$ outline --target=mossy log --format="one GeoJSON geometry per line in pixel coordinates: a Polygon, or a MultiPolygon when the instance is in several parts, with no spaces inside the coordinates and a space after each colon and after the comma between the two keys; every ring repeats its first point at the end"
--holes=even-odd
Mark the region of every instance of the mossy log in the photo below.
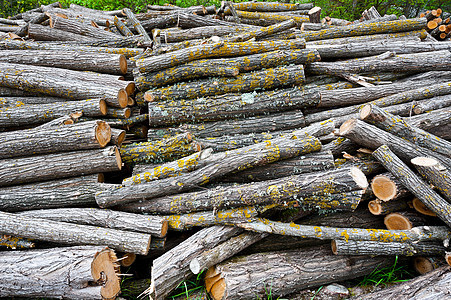
{"type": "Polygon", "coordinates": [[[451,205],[434,191],[425,183],[400,160],[386,145],[382,145],[377,150],[373,152],[373,156],[381,162],[384,166],[387,169],[407,188],[418,198],[443,221],[450,227],[451,221],[451,205]]]}
{"type": "Polygon", "coordinates": [[[78,245],[82,244],[91,245],[105,245],[110,247],[119,251],[130,252],[143,255],[146,255],[149,249],[150,241],[151,236],[147,234],[83,225],[74,224],[54,221],[31,217],[26,217],[4,212],[0,212],[0,217],[1,233],[10,235],[15,234],[25,238],[30,238],[38,240],[55,242],[63,244],[67,244],[78,245]]]}
{"type": "Polygon", "coordinates": [[[320,99],[320,94],[316,92],[312,93],[305,93],[301,87],[293,87],[295,88],[284,89],[259,93],[228,94],[212,97],[189,100],[169,102],[159,102],[157,103],[149,102],[149,124],[151,127],[158,126],[167,126],[173,124],[177,124],[191,122],[214,121],[249,117],[288,110],[299,109],[311,106],[316,106],[320,99]]]}
{"type": "Polygon", "coordinates": [[[31,210],[18,213],[16,215],[32,218],[39,218],[61,222],[73,223],[77,224],[90,225],[127,231],[147,233],[157,237],[163,237],[166,235],[168,228],[168,222],[163,216],[150,216],[96,208],[57,208],[55,209],[49,209],[31,210]]]}
{"type": "Polygon", "coordinates": [[[243,33],[229,37],[224,40],[225,43],[244,42],[249,40],[253,38],[257,39],[278,33],[292,28],[296,26],[296,22],[292,19],[287,20],[274,25],[260,28],[251,31],[247,31],[243,33]]]}
{"type": "Polygon", "coordinates": [[[307,10],[313,8],[313,3],[293,3],[295,4],[276,2],[241,2],[239,3],[233,3],[234,8],[237,10],[248,11],[271,12],[283,12],[287,11],[292,12],[298,10],[307,10]]]}
{"type": "Polygon", "coordinates": [[[292,129],[304,127],[305,126],[303,113],[299,110],[276,114],[271,114],[236,120],[228,120],[224,121],[208,122],[196,124],[185,123],[176,128],[172,127],[160,128],[150,128],[148,131],[148,139],[156,139],[165,138],[178,133],[189,132],[193,134],[195,138],[219,137],[225,135],[257,133],[292,129]]]}
{"type": "Polygon", "coordinates": [[[422,176],[429,182],[435,186],[448,201],[451,201],[451,174],[447,168],[443,166],[440,162],[433,158],[427,157],[416,157],[411,160],[411,162],[422,176]]]}
{"type": "Polygon", "coordinates": [[[372,179],[371,184],[371,189],[375,197],[385,202],[395,200],[405,199],[411,196],[410,192],[404,187],[398,179],[389,173],[384,173],[377,175],[372,179]]]}
{"type": "Polygon", "coordinates": [[[223,25],[235,27],[241,27],[247,29],[257,28],[256,26],[246,25],[241,24],[232,22],[228,22],[214,18],[205,17],[179,11],[177,12],[178,16],[178,26],[184,29],[189,28],[208,26],[214,26],[223,25]]]}
{"type": "Polygon", "coordinates": [[[263,19],[268,20],[274,22],[282,22],[288,20],[294,20],[296,23],[296,27],[300,27],[303,22],[309,22],[309,18],[308,16],[300,15],[290,15],[273,13],[257,12],[253,12],[237,10],[236,12],[238,17],[248,19],[263,19]]]}
{"type": "Polygon", "coordinates": [[[133,144],[125,145],[120,148],[121,156],[122,160],[127,163],[152,162],[156,163],[171,160],[179,156],[183,157],[187,155],[200,150],[197,144],[191,144],[192,138],[188,132],[184,134],[180,134],[170,138],[163,140],[151,142],[144,142],[133,144]]]}
{"type": "Polygon", "coordinates": [[[209,211],[199,212],[186,214],[170,215],[165,216],[165,218],[168,222],[169,229],[179,231],[186,230],[195,226],[206,227],[217,225],[231,225],[252,220],[252,218],[257,217],[259,213],[262,209],[258,209],[255,207],[241,207],[227,210],[209,211]]]}
{"type": "Polygon", "coordinates": [[[255,299],[255,297],[266,297],[269,288],[273,296],[282,298],[282,296],[308,288],[324,285],[329,283],[351,279],[371,273],[377,267],[388,266],[393,263],[391,258],[362,256],[356,257],[334,256],[326,246],[315,246],[302,249],[253,254],[229,260],[210,268],[205,275],[206,288],[213,299],[255,299]]]}
{"type": "Polygon", "coordinates": [[[174,161],[165,163],[157,166],[149,166],[143,170],[130,177],[125,178],[122,182],[122,186],[127,186],[139,184],[144,184],[151,181],[171,177],[176,177],[181,175],[184,173],[188,173],[198,168],[199,166],[199,161],[206,158],[211,154],[211,150],[206,149],[187,156],[186,156],[174,161]]]}
{"type": "Polygon", "coordinates": [[[263,166],[256,167],[229,175],[219,180],[222,182],[236,182],[240,183],[262,181],[285,177],[287,176],[300,174],[320,171],[330,169],[335,167],[333,157],[331,151],[321,151],[321,152],[306,154],[299,157],[284,160],[276,162],[263,166]]]}
{"type": "Polygon", "coordinates": [[[19,102],[16,107],[7,107],[0,109],[0,125],[3,127],[13,127],[26,126],[40,124],[77,112],[82,112],[83,115],[89,117],[95,117],[104,116],[106,113],[107,105],[103,99],[88,99],[86,100],[61,102],[42,104],[24,105],[19,102]]]}
{"type": "Polygon", "coordinates": [[[388,299],[401,297],[405,299],[426,298],[430,297],[436,299],[445,299],[448,295],[448,287],[451,281],[451,274],[449,266],[443,266],[433,271],[417,277],[408,281],[385,288],[379,291],[359,296],[351,299],[367,300],[388,299]]]}
{"type": "MultiPolygon", "coordinates": [[[[352,157],[349,159],[345,159],[345,161],[339,161],[335,160],[335,164],[336,168],[345,168],[353,166],[359,168],[366,176],[370,175],[379,174],[385,170],[381,164],[377,160],[370,158],[356,158],[352,157]]],[[[358,150],[350,147],[349,150],[358,150]]],[[[356,146],[357,145],[351,142],[351,147],[352,145],[356,146]]],[[[339,153],[344,155],[343,150],[342,152],[339,153]]],[[[347,146],[345,145],[337,145],[340,146],[347,146]]],[[[344,144],[348,144],[345,141],[344,144]]],[[[344,151],[344,152],[348,153],[348,151],[344,151]]],[[[334,142],[336,141],[338,140],[334,140],[334,142]]]]}
{"type": "Polygon", "coordinates": [[[441,51],[396,55],[386,59],[379,59],[376,55],[375,59],[367,58],[359,58],[345,61],[333,62],[315,62],[306,66],[306,72],[313,74],[319,75],[323,74],[334,75],[345,73],[388,72],[394,71],[399,72],[418,72],[448,70],[451,66],[451,52],[447,50],[441,50],[441,51]]]}
{"type": "Polygon", "coordinates": [[[16,185],[16,184],[33,182],[49,180],[59,178],[71,177],[96,173],[120,170],[122,165],[119,151],[114,147],[105,147],[107,148],[101,149],[67,152],[20,158],[13,158],[0,160],[0,186],[16,185]]]}
{"type": "Polygon", "coordinates": [[[257,71],[247,74],[241,74],[233,78],[227,78],[209,79],[186,83],[179,83],[169,87],[152,90],[147,91],[144,96],[145,100],[151,102],[188,99],[232,93],[242,92],[243,93],[250,92],[261,89],[274,89],[279,87],[283,87],[302,84],[305,79],[302,65],[294,65],[296,66],[278,67],[266,70],[257,71]]]}
{"type": "Polygon", "coordinates": [[[214,161],[194,171],[172,178],[162,179],[149,182],[145,184],[128,186],[123,186],[117,189],[102,192],[96,195],[97,204],[101,207],[109,207],[117,205],[145,199],[149,199],[179,193],[190,190],[197,186],[205,184],[213,180],[221,177],[231,172],[269,163],[281,159],[321,150],[321,145],[318,139],[313,137],[307,137],[303,139],[289,139],[269,140],[261,143],[266,146],[263,148],[257,146],[257,150],[237,153],[231,153],[218,161],[214,161]]]}
{"type": "Polygon", "coordinates": [[[30,249],[35,247],[35,244],[30,239],[26,239],[18,237],[15,237],[7,235],[0,235],[0,247],[5,247],[9,248],[13,250],[20,249],[30,249]]]}
{"type": "Polygon", "coordinates": [[[133,36],[133,34],[127,26],[116,16],[114,16],[114,24],[119,32],[124,36],[133,36]]]}
{"type": "Polygon", "coordinates": [[[390,41],[388,42],[383,40],[381,41],[371,41],[356,43],[341,44],[332,46],[319,46],[307,45],[306,48],[315,48],[319,53],[322,59],[341,58],[353,58],[371,56],[382,54],[388,51],[394,52],[397,54],[407,54],[423,52],[429,52],[443,50],[449,50],[451,47],[451,42],[436,43],[432,42],[423,42],[419,43],[416,41],[390,41]]]}
{"type": "Polygon", "coordinates": [[[368,241],[357,241],[351,240],[347,241],[339,240],[334,240],[332,243],[332,250],[334,254],[339,255],[395,255],[410,256],[433,255],[443,255],[445,252],[445,248],[442,243],[418,243],[396,242],[384,243],[386,242],[368,241]]]}
{"type": "Polygon", "coordinates": [[[62,30],[51,28],[47,26],[43,26],[38,24],[33,24],[29,23],[28,26],[28,37],[36,41],[80,41],[91,42],[96,40],[96,39],[78,34],[69,32],[62,30]]]}
{"type": "Polygon", "coordinates": [[[412,126],[407,122],[399,117],[386,112],[377,106],[368,104],[363,107],[360,111],[360,119],[364,120],[364,121],[374,125],[383,130],[403,138],[417,145],[431,150],[435,152],[440,153],[451,158],[451,143],[425,131],[416,127],[412,126]]]}
{"type": "Polygon", "coordinates": [[[5,50],[47,50],[70,51],[89,52],[108,53],[121,54],[128,58],[141,54],[143,50],[139,48],[121,48],[103,47],[85,46],[77,45],[45,43],[38,43],[29,41],[7,40],[0,40],[0,49],[5,50]]]}
{"type": "Polygon", "coordinates": [[[330,142],[323,146],[322,150],[324,151],[328,151],[330,150],[334,156],[335,157],[341,156],[344,152],[348,153],[358,149],[358,145],[349,139],[343,137],[339,137],[333,141],[330,142]]]}
{"type": "Polygon", "coordinates": [[[128,211],[155,212],[167,214],[180,213],[185,213],[215,209],[224,209],[250,205],[273,204],[283,204],[292,201],[297,201],[292,204],[302,205],[304,198],[308,200],[313,197],[318,205],[318,200],[325,202],[324,206],[335,204],[339,206],[339,203],[332,203],[328,200],[335,198],[331,195],[365,189],[368,184],[364,175],[358,168],[350,168],[350,169],[330,170],[290,176],[279,179],[247,184],[232,186],[197,192],[186,193],[173,196],[159,198],[144,202],[127,204],[117,207],[123,210],[128,211]]]}
{"type": "MultiPolygon", "coordinates": [[[[45,104],[59,102],[64,102],[68,100],[60,97],[42,96],[7,96],[5,97],[1,97],[0,100],[0,107],[4,108],[9,107],[18,107],[22,105],[39,104],[45,104]]],[[[11,93],[15,93],[15,91],[22,91],[20,90],[16,90],[11,93]]]]}
{"type": "Polygon", "coordinates": [[[113,250],[99,246],[75,246],[70,247],[3,252],[0,261],[2,267],[0,289],[0,297],[26,297],[39,298],[43,297],[71,299],[113,299],[120,293],[120,281],[116,262],[117,258],[113,250]]]}
{"type": "Polygon", "coordinates": [[[423,18],[416,18],[414,19],[399,20],[369,23],[361,23],[342,26],[338,26],[332,27],[318,31],[303,32],[301,35],[307,41],[322,40],[355,36],[369,35],[387,33],[392,33],[409,31],[420,30],[425,28],[427,20],[423,18]]]}
{"type": "Polygon", "coordinates": [[[0,133],[0,159],[7,158],[57,152],[92,149],[105,147],[109,142],[111,138],[111,128],[106,122],[100,121],[91,121],[70,125],[66,125],[55,128],[51,128],[47,130],[39,129],[32,129],[0,133]]]}
{"type": "Polygon", "coordinates": [[[218,26],[207,26],[191,28],[192,29],[179,30],[171,28],[169,29],[164,29],[160,31],[160,36],[162,40],[166,43],[172,43],[195,39],[200,39],[209,38],[213,36],[224,36],[232,34],[237,34],[244,31],[246,28],[229,26],[220,25],[218,26]]]}
{"type": "Polygon", "coordinates": [[[220,243],[228,239],[241,231],[237,228],[221,226],[213,226],[199,231],[187,239],[158,258],[154,260],[151,272],[151,284],[148,290],[146,290],[146,294],[155,299],[163,299],[182,281],[190,277],[192,274],[189,268],[189,264],[192,259],[203,252],[214,247],[220,243]]]}
{"type": "Polygon", "coordinates": [[[305,43],[302,39],[298,39],[291,41],[269,41],[257,42],[229,43],[225,44],[222,42],[191,47],[156,56],[145,58],[136,62],[136,64],[140,72],[151,72],[175,66],[195,60],[218,57],[227,57],[240,56],[272,51],[281,50],[292,50],[305,48],[305,43]]]}
{"type": "Polygon", "coordinates": [[[398,137],[360,120],[354,119],[350,119],[341,125],[339,134],[352,140],[356,143],[363,146],[374,150],[375,149],[385,144],[390,146],[393,151],[405,161],[407,161],[418,156],[431,156],[437,158],[444,164],[451,167],[451,159],[428,149],[418,146],[402,138],[398,137]]]}
{"type": "Polygon", "coordinates": [[[77,51],[65,51],[43,50],[5,50],[0,53],[0,62],[7,63],[28,64],[76,70],[85,71],[89,71],[112,74],[127,74],[127,62],[125,56],[118,54],[96,53],[81,53],[77,51]]]}
{"type": "Polygon", "coordinates": [[[119,107],[126,107],[128,96],[124,88],[114,85],[107,81],[105,85],[100,76],[95,83],[92,76],[85,75],[85,72],[56,68],[6,63],[0,63],[0,85],[12,88],[21,89],[30,92],[37,93],[77,100],[95,98],[103,98],[109,105],[119,107]]]}
{"type": "Polygon", "coordinates": [[[211,76],[236,76],[241,73],[263,69],[272,68],[283,65],[298,64],[303,64],[318,61],[320,58],[315,50],[300,50],[285,51],[281,50],[232,58],[198,60],[170,68],[155,72],[142,74],[138,72],[138,77],[134,79],[141,91],[151,87],[156,87],[174,83],[183,80],[211,76]]]}
{"type": "Polygon", "coordinates": [[[299,225],[292,222],[288,223],[273,221],[267,219],[258,218],[251,222],[243,223],[235,225],[244,229],[259,232],[265,232],[275,234],[294,236],[300,236],[306,238],[312,238],[324,240],[343,240],[347,241],[352,240],[368,241],[391,242],[403,242],[442,241],[448,237],[451,233],[446,226],[432,226],[416,227],[410,230],[397,230],[375,229],[350,228],[342,227],[317,226],[311,225],[299,225]]]}
{"type": "Polygon", "coordinates": [[[84,24],[74,19],[67,19],[60,17],[54,17],[51,22],[50,27],[53,28],[73,33],[78,34],[96,39],[105,39],[107,38],[113,40],[122,38],[120,36],[95,27],[90,25],[84,24]]]}

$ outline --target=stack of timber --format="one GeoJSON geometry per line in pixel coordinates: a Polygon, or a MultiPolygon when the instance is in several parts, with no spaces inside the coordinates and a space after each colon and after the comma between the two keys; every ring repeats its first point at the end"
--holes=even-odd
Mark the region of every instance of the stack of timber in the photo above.
{"type": "MultiPolygon", "coordinates": [[[[57,2],[0,21],[0,88],[0,265],[0,297],[36,297],[78,299],[108,299],[147,296],[162,300],[177,292],[180,282],[203,274],[206,292],[214,299],[252,299],[265,296],[269,286],[276,297],[288,297],[303,290],[351,280],[386,266],[392,266],[398,256],[415,258],[398,260],[406,266],[412,264],[421,275],[414,280],[416,288],[427,294],[431,278],[449,282],[451,219],[451,41],[429,25],[440,16],[440,10],[411,19],[380,15],[374,7],[364,11],[360,20],[348,21],[321,16],[321,8],[311,3],[295,4],[272,2],[222,2],[220,7],[149,5],[146,13],[135,14],[128,8],[115,11],[99,11],[72,4],[65,9],[57,2]],[[134,277],[121,283],[121,267],[134,277]]],[[[390,288],[385,295],[404,294],[403,288],[390,288]]]]}

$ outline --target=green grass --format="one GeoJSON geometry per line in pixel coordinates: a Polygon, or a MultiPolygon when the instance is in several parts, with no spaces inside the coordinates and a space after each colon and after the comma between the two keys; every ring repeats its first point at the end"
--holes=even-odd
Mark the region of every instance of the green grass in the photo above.
{"type": "Polygon", "coordinates": [[[376,287],[380,285],[386,285],[390,283],[395,283],[404,282],[414,277],[412,273],[406,266],[402,265],[398,265],[398,256],[396,256],[393,265],[388,267],[380,268],[376,267],[373,272],[366,276],[364,276],[362,280],[358,282],[357,286],[372,286],[376,287]]]}
{"type": "Polygon", "coordinates": [[[192,297],[194,293],[201,293],[203,297],[205,295],[209,300],[210,298],[205,290],[204,277],[204,272],[207,270],[204,270],[196,276],[196,278],[192,280],[186,280],[180,283],[176,289],[171,293],[168,299],[198,299],[192,297]]]}

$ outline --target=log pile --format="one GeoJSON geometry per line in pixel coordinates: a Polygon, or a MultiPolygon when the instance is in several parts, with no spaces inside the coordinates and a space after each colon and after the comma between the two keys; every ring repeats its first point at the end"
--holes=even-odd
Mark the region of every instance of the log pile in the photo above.
{"type": "MultiPolygon", "coordinates": [[[[120,285],[121,265],[134,275],[126,290],[164,300],[184,281],[202,272],[206,290],[213,299],[252,299],[265,296],[269,286],[277,297],[370,274],[374,269],[393,265],[396,256],[414,256],[415,267],[421,274],[450,262],[451,212],[451,39],[446,31],[448,19],[437,21],[442,11],[436,10],[411,19],[380,15],[374,7],[364,10],[362,19],[352,22],[321,16],[320,6],[271,2],[223,2],[221,7],[188,7],[149,5],[147,13],[135,14],[128,8],[116,11],[99,11],[72,4],[66,9],[56,2],[0,21],[0,76],[0,244],[1,250],[0,297],[49,297],[73,299],[112,299],[126,296],[120,285]],[[31,261],[26,270],[20,261],[31,261]],[[446,36],[438,33],[444,25],[446,36]]],[[[428,294],[427,281],[434,277],[446,283],[446,266],[416,278],[418,288],[428,294]]],[[[402,289],[390,289],[385,294],[403,293],[402,289]]]]}

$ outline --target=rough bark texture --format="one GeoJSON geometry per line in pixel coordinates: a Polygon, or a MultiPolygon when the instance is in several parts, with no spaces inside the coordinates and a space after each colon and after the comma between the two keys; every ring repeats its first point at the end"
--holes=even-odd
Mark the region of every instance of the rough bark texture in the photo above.
{"type": "Polygon", "coordinates": [[[411,160],[411,162],[423,177],[426,179],[438,189],[447,200],[451,202],[451,174],[446,167],[442,165],[435,159],[427,157],[418,157],[411,160]]]}
{"type": "Polygon", "coordinates": [[[84,41],[88,42],[95,41],[95,39],[91,37],[84,36],[79,34],[69,32],[62,30],[51,28],[47,26],[43,26],[38,24],[28,24],[28,36],[36,41],[84,41]]]}
{"type": "Polygon", "coordinates": [[[116,147],[107,147],[107,148],[95,150],[77,151],[28,157],[13,159],[5,159],[0,161],[0,186],[5,186],[40,181],[91,174],[102,172],[117,171],[121,169],[121,161],[119,153],[116,147]]]}
{"type": "Polygon", "coordinates": [[[307,10],[313,7],[313,3],[295,3],[295,4],[275,2],[243,2],[239,3],[233,3],[234,8],[237,10],[250,11],[273,12],[279,12],[288,11],[290,12],[298,10],[307,10]]]}
{"type": "Polygon", "coordinates": [[[68,19],[57,17],[52,19],[51,26],[53,28],[86,36],[96,39],[108,38],[112,40],[121,38],[121,36],[106,31],[86,24],[84,24],[75,20],[68,19]]]}
{"type": "Polygon", "coordinates": [[[146,255],[149,249],[150,239],[150,235],[146,234],[113,229],[109,229],[98,227],[60,222],[36,218],[19,216],[15,214],[0,212],[0,223],[1,233],[11,235],[16,234],[22,237],[39,240],[57,242],[57,243],[78,245],[82,244],[91,245],[105,245],[121,251],[139,254],[146,255]]]}
{"type": "Polygon", "coordinates": [[[225,43],[242,42],[247,41],[253,38],[257,39],[287,30],[296,26],[296,22],[292,19],[287,20],[271,26],[259,28],[255,30],[251,31],[247,31],[238,35],[235,35],[224,40],[225,43]]]}
{"type": "Polygon", "coordinates": [[[298,15],[289,15],[273,13],[256,12],[252,12],[244,11],[237,10],[237,16],[241,18],[250,19],[264,19],[268,21],[277,23],[278,22],[282,22],[290,19],[295,21],[298,28],[301,26],[303,22],[309,22],[309,18],[308,16],[298,15]]]}
{"type": "MultiPolygon", "coordinates": [[[[71,247],[22,251],[17,251],[3,252],[0,261],[2,272],[0,272],[0,297],[31,297],[35,298],[48,297],[66,299],[103,299],[101,293],[101,285],[90,286],[94,280],[91,274],[91,264],[95,257],[96,253],[102,251],[103,247],[99,246],[79,246],[75,247],[71,247]]],[[[109,263],[113,267],[114,262],[112,258],[109,263]]],[[[110,250],[114,256],[114,252],[110,250]]]]}
{"type": "Polygon", "coordinates": [[[344,256],[335,256],[325,246],[296,250],[254,254],[229,260],[211,268],[205,275],[207,290],[214,299],[255,299],[256,295],[263,298],[271,287],[271,295],[279,297],[307,288],[353,278],[371,273],[378,266],[386,266],[392,263],[392,259],[379,257],[373,258],[363,256],[352,258],[344,256]]]}
{"type": "Polygon", "coordinates": [[[80,150],[103,148],[108,144],[111,138],[111,130],[109,125],[102,121],[92,121],[69,125],[65,125],[57,127],[52,127],[48,130],[42,129],[32,129],[20,131],[15,131],[4,133],[0,133],[0,159],[22,156],[29,156],[37,154],[43,154],[47,153],[80,150]]]}
{"type": "Polygon", "coordinates": [[[373,152],[373,156],[381,162],[394,176],[398,178],[403,185],[407,188],[417,197],[444,222],[449,226],[451,225],[451,205],[434,191],[414,173],[385,145],[383,145],[373,152]]]}
{"type": "Polygon", "coordinates": [[[334,254],[339,255],[401,255],[405,256],[436,255],[443,255],[445,252],[445,248],[442,243],[407,243],[403,242],[395,243],[393,242],[389,243],[370,241],[357,241],[351,240],[349,241],[337,240],[332,241],[332,250],[334,254]]]}
{"type": "Polygon", "coordinates": [[[370,212],[375,215],[386,215],[391,213],[394,212],[407,209],[409,206],[408,202],[404,199],[396,200],[392,200],[387,202],[376,199],[369,202],[368,203],[368,207],[370,212]]]}
{"type": "Polygon", "coordinates": [[[96,208],[57,208],[59,209],[34,210],[18,213],[18,215],[33,218],[40,218],[54,221],[97,226],[121,230],[147,233],[157,237],[165,237],[168,227],[168,223],[163,216],[147,216],[138,214],[134,214],[110,210],[104,210],[96,208]]]}

